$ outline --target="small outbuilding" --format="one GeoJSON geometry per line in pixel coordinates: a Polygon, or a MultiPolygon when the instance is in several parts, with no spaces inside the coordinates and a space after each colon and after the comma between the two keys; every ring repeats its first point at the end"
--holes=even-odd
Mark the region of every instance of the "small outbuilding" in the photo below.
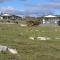
{"type": "Polygon", "coordinates": [[[58,21],[60,21],[60,17],[59,16],[49,15],[48,16],[44,16],[42,21],[44,25],[45,24],[58,24],[58,21]]]}
{"type": "Polygon", "coordinates": [[[2,14],[0,16],[1,21],[3,19],[9,20],[13,20],[20,19],[22,18],[19,16],[14,15],[6,13],[2,14]]]}

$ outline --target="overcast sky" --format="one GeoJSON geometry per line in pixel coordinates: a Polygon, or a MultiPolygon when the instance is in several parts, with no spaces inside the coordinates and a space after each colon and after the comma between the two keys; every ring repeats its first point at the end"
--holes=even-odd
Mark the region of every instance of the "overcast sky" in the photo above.
{"type": "Polygon", "coordinates": [[[60,15],[60,0],[0,0],[0,12],[6,12],[13,13],[19,15],[24,15],[35,16],[48,15],[49,14],[60,15]]]}

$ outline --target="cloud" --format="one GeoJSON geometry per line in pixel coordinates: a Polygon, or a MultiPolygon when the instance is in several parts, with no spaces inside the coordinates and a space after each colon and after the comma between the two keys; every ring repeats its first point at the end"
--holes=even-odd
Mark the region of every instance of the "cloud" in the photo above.
{"type": "Polygon", "coordinates": [[[4,7],[0,7],[0,13],[9,13],[17,15],[24,15],[24,10],[20,10],[22,11],[16,9],[16,7],[8,6],[2,6],[4,7]]]}
{"type": "Polygon", "coordinates": [[[16,8],[9,6],[7,7],[1,7],[0,10],[3,10],[1,11],[13,14],[18,15],[31,16],[41,16],[50,14],[54,14],[52,10],[46,9],[39,9],[41,10],[37,9],[32,9],[34,10],[30,9],[23,10],[21,11],[22,10],[17,10],[16,8]]]}
{"type": "Polygon", "coordinates": [[[28,1],[26,0],[19,0],[22,1],[28,1]]]}
{"type": "Polygon", "coordinates": [[[8,1],[13,1],[11,0],[0,0],[0,3],[8,1]]]}
{"type": "Polygon", "coordinates": [[[0,10],[5,10],[3,11],[11,10],[15,10],[17,8],[9,6],[8,6],[6,7],[0,7],[0,10]]]}
{"type": "Polygon", "coordinates": [[[25,4],[26,7],[30,7],[37,8],[43,9],[41,8],[46,9],[60,9],[60,3],[48,3],[46,4],[34,4],[36,5],[32,4],[25,4]]]}
{"type": "MultiPolygon", "coordinates": [[[[16,1],[14,0],[0,0],[0,4],[1,3],[9,1],[9,2],[12,1],[16,1]]],[[[21,1],[24,2],[29,0],[16,0],[19,1],[21,1]]]]}
{"type": "Polygon", "coordinates": [[[50,14],[54,14],[52,10],[30,10],[32,9],[28,10],[27,8],[27,10],[20,12],[25,16],[41,16],[50,14]]]}
{"type": "Polygon", "coordinates": [[[60,0],[50,0],[53,2],[60,2],[60,0]]]}
{"type": "Polygon", "coordinates": [[[51,14],[53,14],[53,11],[48,9],[30,9],[22,10],[18,10],[14,7],[10,6],[2,6],[4,7],[0,7],[0,12],[5,13],[9,13],[13,14],[18,15],[31,16],[41,16],[51,14]]]}
{"type": "Polygon", "coordinates": [[[26,14],[30,15],[34,15],[41,16],[50,14],[51,16],[51,14],[54,15],[56,11],[57,8],[59,11],[60,7],[60,3],[56,3],[50,2],[50,3],[38,4],[25,4],[25,5],[27,8],[26,14]]]}
{"type": "Polygon", "coordinates": [[[56,9],[60,9],[60,3],[51,3],[47,4],[43,4],[39,7],[44,8],[56,9]]]}
{"type": "MultiPolygon", "coordinates": [[[[16,9],[15,7],[7,6],[7,7],[0,7],[0,11],[3,11],[3,12],[9,12],[9,13],[17,14],[17,15],[24,15],[27,16],[28,14],[29,16],[42,16],[42,15],[54,14],[55,11],[53,10],[60,9],[60,0],[46,0],[46,1],[48,1],[49,3],[44,3],[44,4],[38,3],[38,4],[31,4],[31,3],[30,4],[24,3],[24,5],[26,7],[26,10],[22,11],[16,9]],[[50,1],[50,2],[49,2],[50,1]]],[[[0,0],[0,4],[1,2],[12,1],[12,0],[0,0]]],[[[19,1],[22,1],[24,2],[29,0],[19,0],[19,1]]],[[[39,0],[36,0],[39,1],[39,0]]],[[[45,1],[45,0],[42,0],[45,1]]]]}
{"type": "Polygon", "coordinates": [[[16,10],[16,8],[11,6],[5,6],[7,7],[2,6],[4,7],[0,7],[0,12],[5,13],[11,13],[16,10]]]}
{"type": "Polygon", "coordinates": [[[17,15],[30,16],[36,16],[34,17],[38,16],[41,16],[51,14],[53,14],[54,11],[47,9],[30,9],[22,10],[18,10],[14,7],[10,6],[2,6],[4,7],[0,7],[0,12],[5,13],[9,13],[17,15]]]}

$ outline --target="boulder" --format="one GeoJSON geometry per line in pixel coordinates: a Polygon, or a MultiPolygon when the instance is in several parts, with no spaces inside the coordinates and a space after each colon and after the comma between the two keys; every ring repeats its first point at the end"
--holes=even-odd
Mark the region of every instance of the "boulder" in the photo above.
{"type": "Polygon", "coordinates": [[[0,52],[4,52],[8,50],[8,47],[6,46],[0,45],[0,52]]]}
{"type": "Polygon", "coordinates": [[[17,54],[18,53],[16,49],[8,48],[8,51],[13,54],[17,54]]]}

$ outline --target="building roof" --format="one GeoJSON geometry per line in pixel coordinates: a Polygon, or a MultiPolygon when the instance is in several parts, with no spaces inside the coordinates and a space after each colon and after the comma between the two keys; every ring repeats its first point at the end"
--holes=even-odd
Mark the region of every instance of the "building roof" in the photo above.
{"type": "Polygon", "coordinates": [[[3,14],[0,15],[2,16],[13,16],[11,14],[5,13],[3,14]]]}
{"type": "Polygon", "coordinates": [[[46,16],[43,17],[56,17],[58,16],[50,15],[48,15],[46,16]]]}

